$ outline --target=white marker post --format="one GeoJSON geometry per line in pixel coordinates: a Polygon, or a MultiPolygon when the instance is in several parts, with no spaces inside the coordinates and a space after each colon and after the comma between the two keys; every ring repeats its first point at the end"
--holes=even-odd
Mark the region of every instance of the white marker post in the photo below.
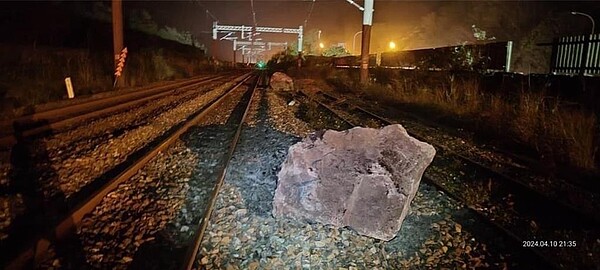
{"type": "MultiPolygon", "coordinates": [[[[369,51],[371,31],[374,9],[374,0],[364,0],[364,7],[362,7],[356,3],[352,0],[345,0],[356,7],[363,12],[363,22],[362,31],[356,32],[355,36],[360,32],[362,32],[361,52],[360,65],[360,85],[367,85],[369,81],[368,66],[369,68],[369,51]]],[[[353,42],[354,45],[354,39],[353,42]]]]}
{"type": "Polygon", "coordinates": [[[66,77],[65,80],[65,81],[68,97],[70,99],[74,98],[74,93],[72,84],[71,79],[70,77],[66,77]]]}
{"type": "Polygon", "coordinates": [[[363,21],[362,35],[361,50],[361,56],[360,77],[360,81],[361,85],[367,85],[369,82],[368,65],[369,67],[369,53],[371,30],[374,8],[374,0],[364,0],[363,21]]]}

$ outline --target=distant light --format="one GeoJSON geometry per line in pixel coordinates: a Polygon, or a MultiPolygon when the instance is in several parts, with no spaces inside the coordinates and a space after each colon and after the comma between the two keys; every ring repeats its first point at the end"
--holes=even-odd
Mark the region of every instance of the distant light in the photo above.
{"type": "Polygon", "coordinates": [[[324,43],[320,42],[322,43],[319,43],[319,46],[322,50],[324,47],[324,43]]]}
{"type": "Polygon", "coordinates": [[[395,42],[391,41],[389,43],[389,48],[393,50],[394,48],[395,50],[396,46],[395,42]]]}

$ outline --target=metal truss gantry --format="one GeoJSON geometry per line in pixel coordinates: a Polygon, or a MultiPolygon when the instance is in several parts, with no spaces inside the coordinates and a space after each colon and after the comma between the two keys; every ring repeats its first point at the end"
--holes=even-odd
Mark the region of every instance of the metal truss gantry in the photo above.
{"type": "MultiPolygon", "coordinates": [[[[298,34],[298,52],[302,52],[303,34],[303,27],[299,25],[299,28],[291,28],[269,27],[256,26],[256,27],[240,25],[241,26],[231,25],[219,25],[216,21],[213,24],[213,39],[217,41],[219,32],[227,32],[225,39],[230,39],[226,36],[231,36],[231,33],[236,32],[241,32],[241,39],[245,39],[245,33],[248,33],[248,39],[252,42],[253,36],[259,33],[270,33],[293,34],[298,34]]],[[[230,38],[233,40],[236,40],[234,38],[230,38]]]]}
{"type": "Polygon", "coordinates": [[[252,46],[256,49],[265,51],[266,50],[271,50],[273,46],[274,47],[287,47],[288,43],[286,42],[264,42],[254,41],[256,42],[248,41],[237,41],[237,39],[233,39],[233,50],[235,51],[241,49],[251,49],[246,47],[248,46],[252,46]]]}
{"type": "Polygon", "coordinates": [[[245,55],[249,55],[250,59],[247,59],[252,62],[256,62],[256,56],[259,55],[268,50],[272,50],[273,47],[280,47],[287,48],[288,44],[287,42],[267,42],[253,41],[255,42],[249,41],[239,41],[236,39],[232,39],[233,43],[234,63],[235,61],[235,54],[239,49],[242,53],[242,58],[245,55]]]}

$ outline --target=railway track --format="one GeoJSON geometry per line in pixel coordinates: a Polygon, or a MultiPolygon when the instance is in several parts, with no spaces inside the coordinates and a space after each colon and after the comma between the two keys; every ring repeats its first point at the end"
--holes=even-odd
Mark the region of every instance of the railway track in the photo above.
{"type": "MultiPolygon", "coordinates": [[[[125,268],[156,269],[195,268],[200,260],[198,253],[221,185],[241,132],[241,127],[253,102],[256,82],[248,86],[249,77],[235,87],[215,98],[187,119],[186,123],[181,123],[152,143],[146,152],[132,159],[125,169],[119,170],[101,190],[76,207],[50,231],[30,243],[29,248],[7,266],[18,268],[32,262],[39,263],[44,266],[56,266],[45,256],[46,252],[81,256],[78,262],[64,262],[57,265],[73,269],[86,267],[125,269],[125,268]],[[206,164],[193,170],[193,174],[178,173],[181,166],[193,168],[196,164],[206,164]],[[78,231],[79,237],[73,237],[73,231],[78,231]],[[207,120],[212,117],[222,120],[207,120]]],[[[356,107],[343,100],[319,102],[354,126],[368,119],[369,125],[387,124],[386,119],[375,119],[376,114],[358,113],[356,107]]],[[[463,203],[485,220],[495,218],[490,213],[497,213],[482,208],[482,203],[476,205],[462,197],[461,192],[471,188],[455,191],[447,180],[433,179],[447,177],[447,171],[433,171],[426,173],[425,181],[439,181],[430,183],[463,203]]],[[[512,234],[512,239],[523,239],[523,235],[514,232],[514,227],[488,221],[504,233],[512,234]]],[[[509,196],[505,193],[493,199],[510,198],[517,216],[521,210],[518,206],[530,201],[519,201],[519,194],[509,196]]],[[[455,161],[443,159],[435,167],[451,167],[455,161]]],[[[463,170],[468,177],[480,178],[482,172],[463,170]]],[[[528,248],[526,251],[545,259],[547,254],[528,248]]],[[[551,223],[544,221],[536,223],[541,229],[551,223]]],[[[494,191],[505,192],[504,188],[497,186],[494,181],[494,191]]],[[[462,160],[455,166],[463,168],[466,161],[462,160]]],[[[438,149],[438,156],[448,154],[442,149],[438,149]]],[[[580,224],[574,229],[587,228],[585,224],[580,224]]]]}
{"type": "MultiPolygon", "coordinates": [[[[489,168],[502,177],[511,179],[521,185],[569,207],[573,210],[600,222],[600,215],[597,210],[600,206],[600,190],[595,177],[589,174],[573,174],[573,172],[567,174],[563,170],[551,169],[544,166],[537,160],[490,145],[483,145],[471,141],[469,133],[455,130],[440,125],[404,110],[388,107],[384,109],[375,105],[357,100],[352,100],[359,106],[379,115],[391,115],[414,133],[422,134],[425,140],[432,141],[438,141],[440,147],[457,154],[462,158],[489,168]],[[447,139],[441,137],[436,134],[448,134],[447,139]]],[[[324,97],[333,100],[337,99],[326,93],[320,93],[324,97]]],[[[515,148],[519,151],[519,146],[511,146],[515,148]]]]}
{"type": "Polygon", "coordinates": [[[87,100],[70,105],[41,111],[0,122],[0,149],[5,149],[11,147],[20,140],[26,139],[37,135],[67,128],[78,123],[119,112],[143,103],[152,101],[172,94],[178,91],[185,91],[196,88],[199,86],[225,77],[227,75],[216,75],[198,78],[194,78],[182,81],[159,86],[144,88],[138,90],[117,95],[87,100]]]}
{"type": "MultiPolygon", "coordinates": [[[[205,117],[209,112],[213,111],[229,96],[249,80],[251,76],[247,74],[237,77],[236,79],[228,78],[230,87],[220,92],[213,93],[203,105],[180,122],[172,122],[173,126],[142,148],[137,150],[127,158],[127,161],[120,164],[102,175],[106,179],[100,187],[89,188],[93,191],[86,192],[89,196],[79,192],[76,206],[71,207],[68,214],[61,213],[59,222],[48,221],[44,223],[38,223],[42,227],[37,227],[34,231],[30,231],[11,238],[3,243],[2,261],[6,263],[7,269],[18,269],[28,266],[36,265],[46,256],[49,248],[71,237],[73,232],[80,226],[85,215],[94,209],[112,190],[116,189],[119,185],[133,176],[151,160],[174,144],[182,134],[191,128],[205,117]],[[47,224],[55,224],[50,226],[47,224]]],[[[223,77],[215,77],[217,78],[201,79],[188,82],[178,83],[176,87],[181,87],[183,83],[189,89],[196,87],[200,83],[216,80],[223,77]]],[[[130,104],[137,100],[119,99],[120,104],[130,104]]],[[[166,95],[162,93],[153,93],[150,100],[166,95]]],[[[148,96],[141,97],[137,96],[147,102],[148,96]]],[[[161,88],[163,92],[168,88],[161,88]]],[[[171,93],[178,90],[172,89],[171,93]]],[[[69,204],[76,205],[73,201],[69,204]]],[[[105,101],[101,103],[106,105],[105,101]]]]}
{"type": "MultiPolygon", "coordinates": [[[[469,151],[455,150],[448,146],[442,141],[426,133],[440,131],[430,128],[424,128],[416,122],[427,123],[430,127],[434,124],[411,114],[406,115],[403,111],[402,117],[410,117],[417,122],[411,121],[399,120],[410,129],[414,127],[412,131],[414,136],[424,141],[431,141],[436,142],[436,147],[450,153],[466,162],[487,170],[494,174],[500,178],[508,179],[523,188],[552,200],[573,211],[594,220],[595,222],[600,223],[600,214],[598,214],[597,209],[600,205],[600,199],[597,194],[592,190],[587,190],[561,179],[556,179],[553,177],[541,176],[537,171],[533,172],[529,171],[530,166],[527,166],[533,161],[522,160],[523,158],[507,153],[503,150],[489,149],[483,149],[483,152],[491,153],[494,157],[489,161],[477,157],[481,148],[473,153],[469,151]]],[[[380,113],[373,113],[374,107],[371,109],[365,109],[364,105],[358,105],[357,103],[347,102],[346,109],[358,110],[358,112],[374,118],[384,123],[392,121],[387,118],[382,117],[380,113]]],[[[339,99],[332,95],[324,92],[316,93],[335,104],[339,99]]],[[[446,132],[445,128],[442,132],[446,132]]]]}
{"type": "MultiPolygon", "coordinates": [[[[215,203],[221,187],[224,181],[225,175],[239,140],[242,130],[242,128],[251,107],[259,82],[266,80],[264,72],[257,80],[248,92],[249,98],[245,101],[243,113],[241,116],[232,115],[235,120],[231,121],[236,124],[235,133],[227,149],[227,153],[223,164],[218,173],[218,179],[212,193],[211,194],[209,202],[196,232],[188,248],[182,264],[182,269],[190,270],[196,266],[197,258],[202,241],[211,216],[214,209],[215,203]]],[[[262,85],[266,85],[264,82],[262,85]]],[[[244,101],[239,102],[243,103],[244,101]]]]}
{"type": "Polygon", "coordinates": [[[31,236],[29,232],[33,227],[55,222],[73,208],[86,199],[90,195],[117,175],[145,153],[151,145],[169,133],[171,129],[225,91],[229,84],[243,77],[238,78],[226,76],[218,81],[213,80],[199,85],[195,83],[157,100],[123,111],[93,120],[68,131],[41,138],[32,138],[15,146],[10,153],[12,160],[2,160],[2,201],[17,199],[15,207],[1,209],[8,212],[11,216],[7,225],[6,213],[3,218],[1,250],[12,250],[13,243],[19,243],[31,236]],[[19,206],[18,198],[23,198],[19,206]]]}
{"type": "MultiPolygon", "coordinates": [[[[305,222],[301,220],[279,219],[272,216],[272,200],[277,181],[277,174],[289,148],[308,132],[326,129],[344,130],[351,127],[316,104],[305,99],[298,99],[285,92],[265,91],[262,105],[257,114],[258,124],[246,126],[216,204],[215,210],[201,246],[198,269],[307,269],[311,268],[328,269],[355,267],[359,269],[410,269],[488,267],[496,269],[509,268],[522,269],[551,269],[546,264],[533,260],[526,254],[512,254],[513,247],[497,231],[481,222],[463,206],[431,185],[423,183],[414,201],[411,211],[397,237],[391,241],[379,241],[359,235],[347,228],[335,228],[325,224],[305,222]],[[294,128],[289,128],[290,123],[294,123],[294,128]]],[[[163,250],[153,249],[153,254],[162,254],[163,250]]],[[[154,267],[161,270],[166,267],[154,267]]]]}
{"type": "MultiPolygon", "coordinates": [[[[438,152],[432,164],[424,174],[423,180],[433,185],[464,204],[484,220],[515,241],[515,246],[540,258],[557,268],[568,268],[590,269],[599,264],[592,254],[597,253],[599,246],[598,222],[592,217],[586,215],[571,205],[553,199],[509,176],[439,144],[428,139],[422,134],[416,134],[408,130],[409,134],[416,138],[433,144],[438,152]],[[576,242],[580,246],[574,247],[566,246],[553,248],[525,247],[530,244],[545,243],[549,241],[557,241],[556,243],[563,244],[576,242]]],[[[396,123],[346,100],[321,92],[316,95],[302,94],[353,126],[362,125],[374,127],[396,123]]]]}

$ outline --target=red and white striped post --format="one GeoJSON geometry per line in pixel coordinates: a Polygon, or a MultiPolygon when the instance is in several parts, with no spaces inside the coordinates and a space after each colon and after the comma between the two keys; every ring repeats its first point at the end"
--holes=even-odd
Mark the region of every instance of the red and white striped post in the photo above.
{"type": "Polygon", "coordinates": [[[127,56],[128,51],[126,46],[118,56],[117,63],[114,75],[115,75],[115,80],[113,86],[114,87],[116,86],[118,81],[122,74],[125,65],[125,61],[127,56]]]}

